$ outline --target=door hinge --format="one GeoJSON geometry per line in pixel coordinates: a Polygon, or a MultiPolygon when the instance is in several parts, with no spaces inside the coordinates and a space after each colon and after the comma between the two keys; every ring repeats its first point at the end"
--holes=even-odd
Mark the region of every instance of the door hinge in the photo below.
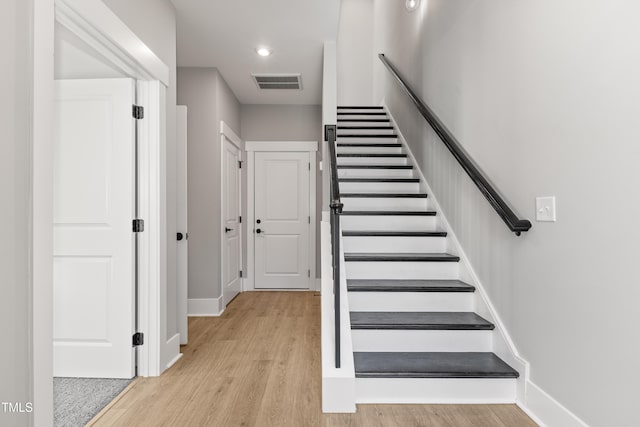
{"type": "Polygon", "coordinates": [[[308,276],[310,279],[310,268],[308,271],[308,276]]]}
{"type": "Polygon", "coordinates": [[[144,117],[144,107],[136,105],[133,105],[132,108],[132,114],[135,119],[143,119],[144,117]]]}
{"type": "Polygon", "coordinates": [[[238,162],[238,166],[241,170],[242,167],[242,163],[243,163],[240,159],[238,162]]]}
{"type": "Polygon", "coordinates": [[[239,216],[239,223],[242,223],[242,216],[239,216]]]}
{"type": "Polygon", "coordinates": [[[144,230],[144,220],[142,219],[134,219],[132,222],[132,228],[134,233],[143,232],[144,230]]]}
{"type": "Polygon", "coordinates": [[[311,164],[309,161],[308,165],[308,169],[310,172],[311,168],[311,164]]]}
{"type": "Polygon", "coordinates": [[[308,223],[311,224],[310,216],[308,216],[308,223]]]}
{"type": "Polygon", "coordinates": [[[243,276],[243,272],[241,269],[239,272],[239,277],[242,278],[243,276]]]}
{"type": "Polygon", "coordinates": [[[132,338],[132,344],[134,347],[138,346],[142,346],[144,343],[144,334],[139,332],[138,332],[134,334],[132,338]]]}

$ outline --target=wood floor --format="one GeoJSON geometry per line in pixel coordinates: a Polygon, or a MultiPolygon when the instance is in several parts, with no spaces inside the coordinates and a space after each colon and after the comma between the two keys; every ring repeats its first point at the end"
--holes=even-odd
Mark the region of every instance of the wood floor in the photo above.
{"type": "Polygon", "coordinates": [[[523,427],[536,425],[516,405],[359,405],[357,414],[321,414],[320,326],[320,297],[310,292],[249,292],[239,295],[220,318],[189,318],[189,345],[182,348],[183,358],[159,378],[142,378],[95,422],[96,426],[316,426],[424,426],[523,427]]]}

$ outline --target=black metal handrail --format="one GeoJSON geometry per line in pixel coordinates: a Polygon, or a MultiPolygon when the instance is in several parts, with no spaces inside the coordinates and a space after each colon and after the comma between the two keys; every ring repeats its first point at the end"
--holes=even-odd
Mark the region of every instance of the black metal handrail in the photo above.
{"type": "Polygon", "coordinates": [[[386,58],[384,54],[378,54],[379,58],[389,70],[395,79],[417,108],[421,114],[427,121],[471,179],[503,220],[511,231],[520,236],[522,232],[528,231],[532,226],[530,221],[526,219],[520,219],[515,213],[497,190],[491,183],[479,166],[477,166],[466,151],[435,113],[421,100],[401,76],[399,72],[386,58]]]}
{"type": "Polygon", "coordinates": [[[331,210],[330,221],[331,227],[332,261],[334,290],[334,313],[335,317],[334,321],[335,331],[335,364],[336,368],[341,368],[341,358],[340,309],[340,282],[341,278],[340,265],[340,217],[343,207],[340,197],[337,166],[336,143],[336,135],[337,129],[336,125],[325,125],[325,139],[328,145],[330,172],[330,202],[329,206],[331,210]]]}

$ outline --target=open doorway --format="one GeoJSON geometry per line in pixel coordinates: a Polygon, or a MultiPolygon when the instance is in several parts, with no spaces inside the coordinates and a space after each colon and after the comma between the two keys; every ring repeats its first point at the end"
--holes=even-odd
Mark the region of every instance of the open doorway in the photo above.
{"type": "MultiPolygon", "coordinates": [[[[137,377],[159,375],[162,371],[162,360],[170,355],[162,326],[163,317],[164,267],[162,234],[166,226],[162,193],[165,114],[163,102],[168,76],[168,68],[100,2],[56,2],[55,52],[55,131],[53,137],[53,225],[53,328],[54,425],[84,425],[137,377]]],[[[179,353],[179,338],[175,343],[175,354],[179,353]]]]}

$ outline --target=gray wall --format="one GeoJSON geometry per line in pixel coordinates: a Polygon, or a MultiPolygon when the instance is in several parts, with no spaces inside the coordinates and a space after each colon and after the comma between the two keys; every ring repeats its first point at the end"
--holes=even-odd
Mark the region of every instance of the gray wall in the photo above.
{"type": "Polygon", "coordinates": [[[178,104],[188,106],[188,184],[189,198],[188,211],[189,245],[189,281],[188,296],[192,299],[219,298],[221,294],[220,259],[220,241],[221,237],[220,216],[220,146],[221,142],[219,124],[222,119],[238,134],[240,133],[240,104],[216,68],[178,68],[178,104]]]}
{"type": "Polygon", "coordinates": [[[535,220],[534,197],[557,195],[558,217],[557,223],[533,223],[532,231],[518,238],[509,231],[378,63],[375,72],[376,101],[385,98],[446,215],[522,355],[531,363],[531,380],[587,423],[594,426],[640,426],[640,414],[637,410],[640,371],[632,368],[640,359],[640,341],[638,337],[640,289],[634,269],[640,253],[640,230],[631,223],[640,215],[637,185],[640,180],[640,128],[637,124],[640,113],[640,28],[637,24],[640,8],[638,2],[581,0],[553,1],[424,0],[419,11],[407,13],[402,2],[375,0],[375,53],[384,52],[448,126],[522,216],[535,220]]]}
{"type": "Polygon", "coordinates": [[[373,98],[372,94],[373,80],[373,0],[341,0],[340,16],[336,46],[338,80],[337,79],[338,95],[338,105],[371,105],[373,98]]]}
{"type": "MultiPolygon", "coordinates": [[[[322,108],[318,105],[241,105],[241,138],[246,141],[318,141],[317,161],[321,161],[322,133],[322,108]]],[[[322,175],[316,164],[316,214],[318,219],[316,233],[317,237],[316,258],[316,276],[320,278],[320,256],[319,221],[321,217],[322,201],[322,175]]],[[[246,263],[247,237],[247,226],[246,222],[243,226],[243,232],[245,237],[243,258],[246,263]]],[[[243,194],[247,195],[246,176],[246,169],[243,173],[243,194]]],[[[246,218],[246,203],[243,203],[243,214],[246,218]]]]}
{"type": "MultiPolygon", "coordinates": [[[[2,142],[0,146],[0,222],[2,226],[0,241],[0,271],[2,275],[0,288],[2,292],[0,299],[0,335],[3,341],[0,353],[0,402],[33,402],[31,384],[32,380],[31,337],[30,268],[28,243],[31,236],[30,222],[31,176],[30,172],[31,120],[31,104],[28,96],[31,92],[31,19],[29,12],[32,6],[29,1],[13,0],[3,3],[3,12],[0,16],[0,67],[3,71],[0,86],[3,101],[0,105],[0,127],[2,131],[2,142]]],[[[32,417],[28,414],[5,414],[0,406],[0,426],[28,426],[32,417]]]]}
{"type": "Polygon", "coordinates": [[[166,337],[170,338],[178,333],[177,314],[177,290],[176,253],[177,249],[176,230],[176,106],[177,83],[176,74],[176,25],[175,10],[170,0],[104,0],[104,2],[170,69],[169,84],[166,94],[166,217],[167,226],[166,233],[166,275],[167,279],[166,302],[166,337]]]}

